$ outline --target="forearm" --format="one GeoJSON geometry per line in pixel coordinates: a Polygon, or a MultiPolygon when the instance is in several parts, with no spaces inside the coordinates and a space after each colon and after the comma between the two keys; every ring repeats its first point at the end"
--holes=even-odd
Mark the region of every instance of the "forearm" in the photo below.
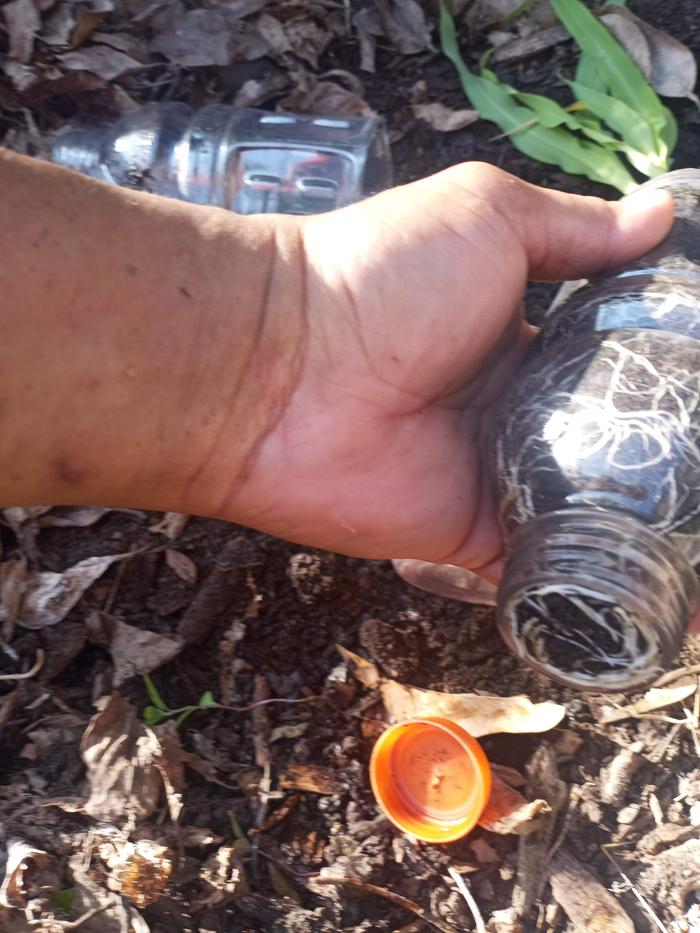
{"type": "Polygon", "coordinates": [[[0,505],[48,502],[120,504],[214,514],[236,494],[260,444],[293,390],[304,348],[303,279],[297,228],[292,218],[246,218],[101,185],[44,164],[0,153],[0,304],[4,334],[0,346],[0,505]]]}

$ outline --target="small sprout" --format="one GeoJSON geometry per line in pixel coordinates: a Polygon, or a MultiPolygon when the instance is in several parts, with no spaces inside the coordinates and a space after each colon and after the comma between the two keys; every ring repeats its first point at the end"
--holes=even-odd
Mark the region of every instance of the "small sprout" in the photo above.
{"type": "Polygon", "coordinates": [[[75,888],[68,888],[51,892],[51,900],[58,911],[65,916],[68,916],[74,902],[76,894],[75,888]]]}
{"type": "Polygon", "coordinates": [[[206,708],[215,707],[218,705],[216,702],[212,692],[207,690],[200,698],[198,704],[198,708],[206,708]]]}

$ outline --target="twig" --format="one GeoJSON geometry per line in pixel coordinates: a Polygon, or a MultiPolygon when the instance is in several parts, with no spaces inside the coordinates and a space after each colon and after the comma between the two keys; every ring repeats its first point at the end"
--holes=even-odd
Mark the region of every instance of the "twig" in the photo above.
{"type": "Polygon", "coordinates": [[[367,893],[378,895],[410,911],[427,923],[444,933],[458,933],[453,925],[447,925],[430,914],[416,903],[396,893],[376,885],[350,878],[336,877],[317,877],[313,882],[314,885],[328,884],[352,886],[361,889],[367,893]]]}
{"type": "Polygon", "coordinates": [[[447,870],[449,875],[455,883],[471,912],[475,923],[476,933],[486,933],[486,929],[482,915],[467,883],[453,867],[449,866],[447,870]]]}
{"type": "Polygon", "coordinates": [[[43,666],[45,658],[45,653],[43,649],[37,647],[36,654],[35,664],[27,671],[23,673],[10,674],[0,675],[0,681],[13,681],[30,679],[38,673],[43,666]]]}
{"type": "Polygon", "coordinates": [[[570,794],[567,803],[566,811],[563,817],[559,831],[545,856],[543,867],[543,873],[547,873],[552,862],[555,856],[563,844],[569,829],[574,812],[587,786],[594,786],[593,782],[589,781],[585,781],[583,785],[575,785],[570,794]]]}
{"type": "Polygon", "coordinates": [[[612,843],[610,844],[603,844],[601,847],[604,852],[620,875],[625,883],[658,929],[663,933],[669,933],[668,929],[663,922],[658,916],[640,891],[636,887],[631,880],[622,870],[618,862],[607,849],[615,845],[619,845],[619,843],[612,843]]]}
{"type": "Polygon", "coordinates": [[[119,564],[113,581],[102,608],[102,611],[108,614],[112,612],[113,607],[125,573],[129,562],[124,561],[119,564]]]}
{"type": "MultiPolygon", "coordinates": [[[[254,823],[256,827],[262,825],[266,818],[270,799],[271,781],[271,757],[269,745],[270,725],[265,703],[269,700],[269,686],[266,679],[263,675],[256,674],[254,678],[252,713],[253,741],[256,765],[264,771],[258,787],[258,800],[254,823]]],[[[251,859],[253,872],[257,877],[258,871],[258,859],[259,837],[255,835],[251,842],[251,859]]]]}

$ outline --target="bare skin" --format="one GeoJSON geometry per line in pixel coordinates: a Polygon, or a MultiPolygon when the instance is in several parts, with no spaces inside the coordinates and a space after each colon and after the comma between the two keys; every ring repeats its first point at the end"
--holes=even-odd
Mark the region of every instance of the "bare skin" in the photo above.
{"type": "Polygon", "coordinates": [[[485,164],[463,165],[332,214],[309,218],[243,217],[101,185],[49,165],[0,154],[0,300],[6,323],[0,349],[0,477],[0,505],[103,503],[204,514],[245,524],[297,542],[370,558],[409,557],[456,563],[496,580],[500,571],[502,543],[478,446],[486,409],[510,382],[531,336],[520,309],[527,279],[556,280],[590,275],[639,255],[661,239],[672,223],[672,203],[659,191],[613,203],[535,188],[485,164]]]}

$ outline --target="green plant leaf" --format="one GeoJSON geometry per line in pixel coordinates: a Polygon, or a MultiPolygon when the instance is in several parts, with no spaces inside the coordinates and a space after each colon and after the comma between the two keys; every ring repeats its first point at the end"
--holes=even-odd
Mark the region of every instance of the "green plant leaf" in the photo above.
{"type": "Polygon", "coordinates": [[[171,712],[150,705],[144,708],[143,715],[144,721],[147,725],[151,726],[155,725],[168,718],[171,712]]]}
{"type": "Polygon", "coordinates": [[[668,114],[655,92],[648,83],[636,63],[609,31],[580,0],[551,0],[551,4],[561,22],[572,36],[584,55],[588,55],[594,63],[598,72],[616,98],[624,102],[646,121],[659,136],[668,119],[668,114]]]}
{"type": "Polygon", "coordinates": [[[614,152],[590,142],[581,139],[561,127],[529,126],[536,113],[528,107],[518,105],[510,88],[490,76],[482,78],[472,73],[461,58],[453,20],[445,4],[440,5],[440,35],[443,52],[456,68],[466,95],[482,117],[495,122],[504,133],[516,132],[510,138],[514,145],[528,156],[550,164],[554,164],[573,174],[584,174],[592,180],[611,185],[626,194],[637,186],[635,181],[614,152]]]}
{"type": "Polygon", "coordinates": [[[580,131],[593,141],[604,147],[610,148],[614,151],[625,152],[628,147],[623,141],[614,136],[602,126],[602,124],[588,113],[586,115],[579,113],[577,115],[580,131]]]}
{"type": "Polygon", "coordinates": [[[203,693],[198,702],[199,708],[207,708],[214,707],[218,705],[211,690],[209,690],[203,693]]]}
{"type": "Polygon", "coordinates": [[[602,93],[607,93],[608,87],[597,68],[596,64],[593,58],[585,53],[582,53],[579,58],[575,74],[575,81],[580,84],[602,93]]]}
{"type": "Polygon", "coordinates": [[[580,126],[577,117],[553,100],[545,96],[515,91],[514,95],[517,101],[529,107],[537,117],[542,126],[552,128],[563,125],[573,130],[579,130],[580,126]]]}
{"type": "Polygon", "coordinates": [[[672,113],[668,108],[664,107],[667,115],[667,122],[661,129],[659,133],[661,140],[667,148],[669,155],[674,151],[677,142],[678,132],[677,123],[672,113]]]}
{"type": "Polygon", "coordinates": [[[65,888],[67,889],[56,890],[51,892],[51,900],[57,909],[66,916],[70,913],[71,908],[75,900],[76,892],[75,888],[65,888]]]}
{"type": "Polygon", "coordinates": [[[624,140],[628,147],[626,154],[631,163],[642,173],[651,176],[668,170],[668,148],[644,119],[623,101],[606,94],[601,93],[574,82],[567,82],[578,100],[585,104],[591,112],[601,119],[624,140]]]}
{"type": "Polygon", "coordinates": [[[151,700],[152,704],[160,710],[167,711],[169,708],[162,698],[149,674],[142,675],[148,695],[151,700]]]}

